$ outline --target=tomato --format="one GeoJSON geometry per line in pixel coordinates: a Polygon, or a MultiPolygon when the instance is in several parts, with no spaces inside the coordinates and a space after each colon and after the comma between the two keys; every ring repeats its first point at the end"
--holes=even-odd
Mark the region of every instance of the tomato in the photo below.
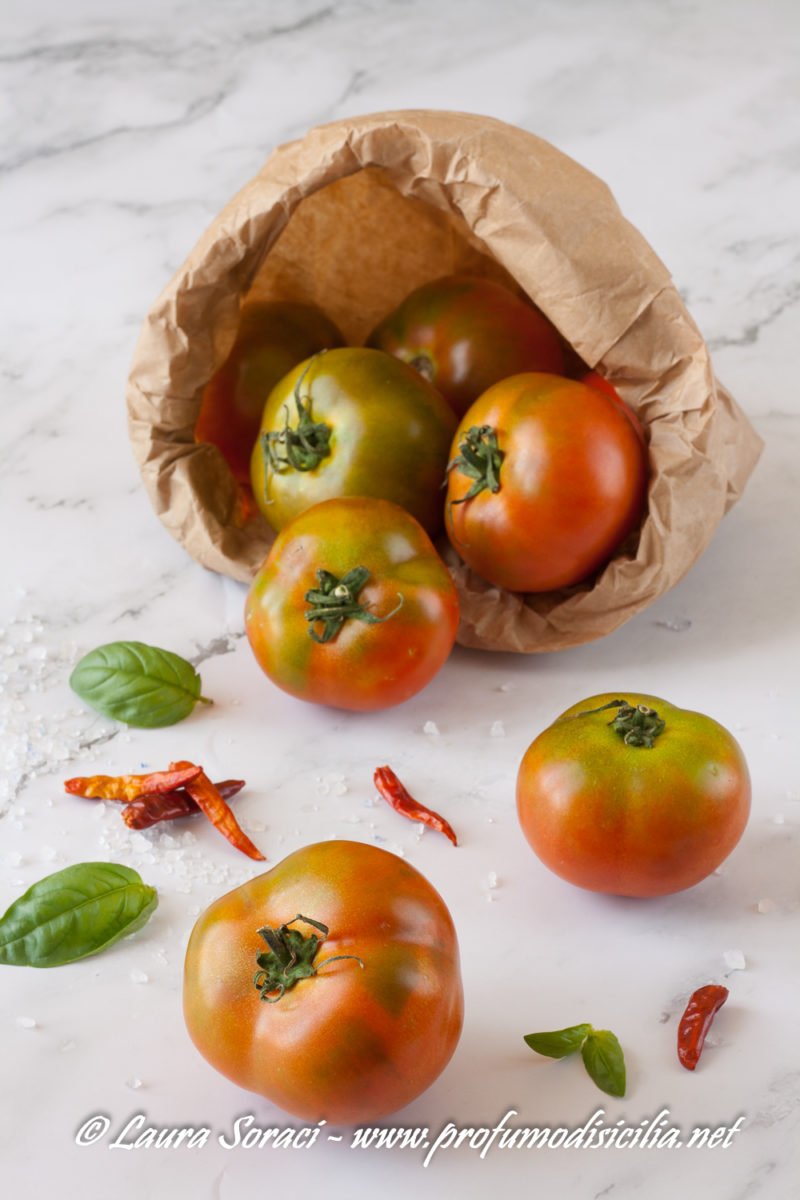
{"type": "Polygon", "coordinates": [[[319,350],[344,345],[343,337],[334,323],[315,306],[281,301],[251,302],[243,306],[235,343],[227,359],[206,386],[195,431],[195,441],[215,444],[221,450],[238,482],[250,484],[250,454],[258,434],[263,408],[273,387],[295,365],[319,350]]]}
{"type": "Polygon", "coordinates": [[[437,388],[460,417],[490,385],[510,375],[526,371],[562,372],[564,358],[558,333],[540,311],[493,280],[457,275],[431,281],[413,292],[372,331],[367,344],[390,353],[415,366],[437,388]]]}
{"type": "Polygon", "coordinates": [[[592,891],[641,897],[665,895],[691,887],[714,871],[739,842],[749,815],[751,792],[748,768],[739,744],[724,727],[706,715],[682,709],[654,696],[626,693],[592,696],[567,710],[531,743],[522,760],[517,779],[517,809],[524,834],[541,861],[561,878],[592,891]]]}
{"type": "Polygon", "coordinates": [[[578,382],[549,374],[529,373],[505,379],[485,392],[463,418],[452,445],[446,504],[447,530],[453,545],[464,561],[488,582],[515,592],[541,592],[577,584],[605,564],[639,521],[645,499],[646,456],[632,424],[609,397],[578,382]]]}
{"type": "Polygon", "coordinates": [[[581,376],[580,381],[587,386],[592,387],[602,392],[610,398],[631,423],[642,446],[646,447],[646,437],[643,426],[634,412],[622,399],[617,391],[611,383],[596,371],[589,371],[581,376]]]}
{"type": "Polygon", "coordinates": [[[335,839],[295,851],[275,867],[218,899],[198,919],[188,943],[184,976],[184,1016],[192,1041],[212,1066],[241,1087],[260,1094],[288,1112],[311,1122],[352,1123],[376,1120],[408,1104],[430,1086],[448,1063],[457,1045],[463,1021],[463,999],[456,931],[444,901],[421,873],[403,859],[370,844],[335,839]],[[280,958],[288,941],[299,958],[293,969],[271,971],[277,960],[260,929],[272,930],[280,958]]]}
{"type": "Polygon", "coordinates": [[[251,476],[255,498],[267,522],[277,531],[312,504],[338,496],[372,496],[396,502],[413,514],[433,536],[442,526],[441,491],[449,448],[456,422],[451,410],[435,389],[409,366],[375,349],[344,348],[327,351],[300,364],[274,388],[264,409],[259,438],[252,453],[251,476]]]}
{"type": "Polygon", "coordinates": [[[458,627],[459,605],[454,583],[424,530],[409,513],[390,502],[352,496],[323,502],[306,511],[280,533],[249,589],[245,613],[247,635],[258,663],[275,684],[297,697],[345,709],[374,711],[409,699],[431,680],[450,654],[458,627]]]}

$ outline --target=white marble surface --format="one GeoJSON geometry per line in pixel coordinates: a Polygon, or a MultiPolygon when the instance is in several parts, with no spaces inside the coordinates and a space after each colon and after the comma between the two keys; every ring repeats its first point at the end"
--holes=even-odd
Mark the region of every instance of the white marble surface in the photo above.
{"type": "Polygon", "coordinates": [[[333,1197],[533,1195],[665,1199],[680,1190],[715,1200],[789,1200],[797,1195],[800,1094],[798,971],[797,516],[800,409],[796,379],[800,189],[797,92],[800,16],[790,0],[670,0],[657,4],[443,0],[253,3],[9,0],[2,4],[3,386],[0,701],[4,807],[0,830],[0,910],[43,874],[76,861],[107,858],[131,864],[160,889],[160,908],[146,929],[103,956],[54,971],[2,969],[2,1181],[7,1195],[231,1197],[295,1187],[333,1197]],[[531,659],[459,651],[425,693],[395,711],[359,717],[316,710],[275,693],[257,670],[243,637],[243,587],[203,571],[161,528],[140,485],[127,440],[123,394],[129,360],[144,313],[211,219],[277,144],[338,116],[398,107],[458,108],[498,116],[540,134],[607,180],[623,209],[667,263],[712,349],[717,370],[767,442],[764,457],[745,494],[686,581],[611,637],[575,651],[531,659]],[[492,1126],[513,1108],[512,1125],[580,1127],[601,1107],[607,1122],[637,1126],[666,1109],[671,1126],[741,1126],[726,1149],[440,1150],[425,1168],[421,1149],[357,1151],[323,1139],[306,1152],[225,1150],[213,1140],[247,1112],[262,1126],[297,1123],[213,1073],[186,1038],[180,1008],[182,949],[199,910],[255,870],[205,826],[184,835],[129,835],[115,811],[64,798],[60,780],[77,772],[135,770],[181,755],[249,781],[237,811],[272,862],[310,839],[380,839],[426,873],[452,907],[463,951],[468,1014],[460,1047],[440,1081],[386,1127],[492,1126]],[[548,874],[527,850],[515,823],[512,780],[526,744],[565,705],[602,689],[641,689],[711,713],[738,735],[754,775],[753,816],[743,841],[720,873],[687,893],[654,902],[624,902],[577,891],[548,874]],[[88,712],[66,686],[70,667],[84,650],[121,637],[167,646],[195,660],[214,704],[171,731],[128,731],[88,712]],[[629,1093],[619,1102],[598,1093],[577,1064],[533,1059],[521,1035],[582,1020],[617,1031],[628,1057],[629,1093]],[[457,850],[372,802],[371,769],[384,759],[452,818],[464,844],[457,850]],[[673,1052],[676,1023],[686,992],[709,980],[726,981],[732,993],[696,1074],[681,1070],[673,1052]],[[158,1127],[210,1126],[213,1139],[203,1149],[108,1151],[113,1137],[136,1112],[158,1127]],[[92,1114],[107,1114],[111,1132],[94,1146],[78,1148],[74,1134],[92,1114]],[[728,951],[744,953],[743,971],[725,964],[728,951]]]}

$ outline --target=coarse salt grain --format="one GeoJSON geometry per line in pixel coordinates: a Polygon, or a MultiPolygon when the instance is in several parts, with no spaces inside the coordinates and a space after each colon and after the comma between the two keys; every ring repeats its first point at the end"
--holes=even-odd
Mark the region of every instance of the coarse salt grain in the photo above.
{"type": "Polygon", "coordinates": [[[17,1018],[16,1023],[18,1027],[25,1029],[35,1029],[38,1025],[37,1021],[31,1017],[22,1016],[17,1018]]]}
{"type": "Polygon", "coordinates": [[[769,898],[764,898],[759,900],[756,906],[757,913],[767,913],[773,911],[775,907],[775,904],[773,900],[769,898]]]}
{"type": "Polygon", "coordinates": [[[130,974],[131,981],[138,984],[144,984],[149,982],[149,976],[144,972],[135,968],[130,974]]]}
{"type": "Polygon", "coordinates": [[[503,721],[501,720],[495,720],[490,727],[490,737],[505,737],[506,733],[503,721]]]}
{"type": "Polygon", "coordinates": [[[424,723],[423,732],[427,735],[434,736],[438,736],[440,732],[438,726],[434,720],[429,720],[424,723]]]}
{"type": "Polygon", "coordinates": [[[746,961],[744,953],[740,949],[726,950],[723,956],[726,966],[732,970],[744,970],[746,967],[746,961]]]}

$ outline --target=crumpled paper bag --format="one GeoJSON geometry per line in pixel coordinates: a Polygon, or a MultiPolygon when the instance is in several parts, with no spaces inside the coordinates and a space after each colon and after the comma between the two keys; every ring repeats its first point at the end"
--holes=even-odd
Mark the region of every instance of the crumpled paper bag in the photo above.
{"type": "Polygon", "coordinates": [[[536,653],[574,646],[611,632],[679,581],[707,546],[721,517],[740,495],[762,449],[760,440],[728,392],[715,379],[706,346],[658,257],[622,215],[605,184],[542,139],[491,118],[439,111],[399,111],[351,118],[314,129],[304,138],[276,149],[258,174],[223,209],[149,311],[136,348],[127,388],[130,437],[145,485],[159,518],[189,553],[208,568],[248,582],[262,562],[274,537],[261,517],[243,522],[237,487],[217,447],[194,442],[194,429],[204,386],[233,346],[241,301],[255,297],[313,302],[329,314],[352,344],[360,344],[377,322],[421,282],[458,271],[490,276],[531,297],[585,363],[608,377],[647,427],[651,474],[646,515],[638,532],[595,579],[565,591],[523,597],[505,592],[478,578],[443,541],[441,548],[459,589],[462,616],[458,639],[465,646],[536,653]]]}

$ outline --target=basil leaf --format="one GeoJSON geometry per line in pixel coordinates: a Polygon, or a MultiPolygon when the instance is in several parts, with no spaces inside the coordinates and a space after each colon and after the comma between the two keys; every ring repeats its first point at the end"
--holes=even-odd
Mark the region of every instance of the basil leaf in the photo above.
{"type": "Polygon", "coordinates": [[[600,1089],[610,1095],[617,1097],[624,1097],[626,1084],[626,1073],[623,1053],[619,1042],[614,1034],[606,1030],[592,1031],[583,1044],[581,1051],[584,1064],[589,1075],[600,1089]]]}
{"type": "Polygon", "coordinates": [[[537,1033],[524,1036],[524,1040],[529,1047],[537,1053],[551,1058],[560,1059],[578,1050],[592,1031],[591,1024],[579,1024],[558,1031],[537,1033]]]}
{"type": "Polygon", "coordinates": [[[157,890],[145,884],[135,870],[113,863],[78,863],[43,878],[12,904],[0,920],[0,964],[45,967],[58,966],[105,950],[119,939],[143,926],[157,907],[157,890]]]}
{"type": "Polygon", "coordinates": [[[103,645],[85,655],[74,668],[69,681],[71,687],[80,698],[104,715],[136,727],[155,728],[174,724],[190,714],[198,701],[209,702],[200,695],[201,679],[190,664],[174,653],[136,641],[120,641],[103,645]]]}

